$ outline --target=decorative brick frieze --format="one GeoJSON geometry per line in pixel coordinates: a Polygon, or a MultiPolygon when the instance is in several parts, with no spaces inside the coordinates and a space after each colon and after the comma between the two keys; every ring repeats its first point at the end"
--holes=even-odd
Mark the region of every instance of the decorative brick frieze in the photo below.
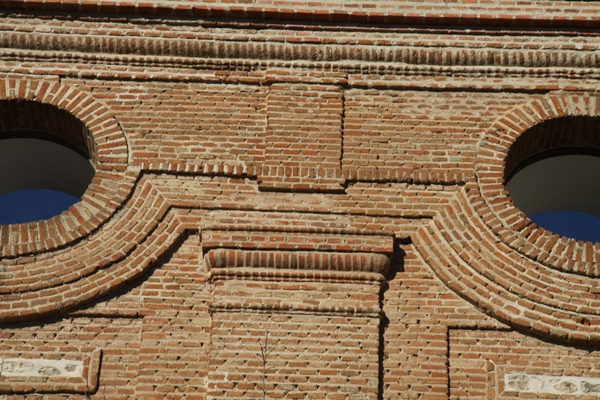
{"type": "Polygon", "coordinates": [[[333,284],[342,283],[368,283],[380,285],[385,285],[385,278],[379,273],[363,272],[307,270],[290,270],[267,268],[221,268],[210,270],[208,279],[212,281],[223,280],[253,280],[283,282],[321,282],[333,284]]]}
{"type": "MultiPolygon", "coordinates": [[[[118,60],[120,56],[136,56],[135,63],[142,63],[148,57],[177,57],[181,64],[190,64],[186,59],[216,59],[249,60],[249,66],[254,70],[268,60],[285,62],[302,61],[309,63],[329,63],[338,64],[346,62],[404,64],[419,66],[448,67],[453,66],[523,68],[592,68],[598,64],[600,59],[594,47],[574,49],[569,46],[551,46],[547,50],[542,42],[533,49],[520,45],[503,48],[503,43],[499,41],[497,48],[483,48],[476,46],[465,48],[463,43],[446,43],[433,36],[433,45],[426,45],[422,42],[414,43],[399,40],[366,41],[357,37],[341,38],[332,43],[330,38],[287,36],[282,40],[278,37],[248,35],[241,33],[233,40],[226,34],[211,34],[191,32],[185,35],[175,33],[175,38],[147,37],[141,28],[138,34],[134,31],[131,36],[98,34],[90,27],[90,35],[83,41],[80,36],[56,33],[0,31],[0,44],[2,48],[32,52],[42,51],[75,53],[69,57],[93,57],[85,54],[104,53],[103,59],[110,58],[118,60]],[[252,61],[257,59],[264,60],[260,65],[252,61]]],[[[162,60],[158,61],[171,62],[175,60],[162,60]]]]}
{"type": "Polygon", "coordinates": [[[149,172],[160,172],[180,174],[193,174],[212,175],[235,176],[256,176],[256,168],[249,166],[244,163],[218,163],[192,164],[180,162],[147,162],[145,161],[140,164],[140,168],[144,171],[149,172]]]}
{"type": "Polygon", "coordinates": [[[389,270],[390,259],[383,254],[359,253],[317,252],[262,251],[232,250],[210,250],[205,257],[205,263],[209,269],[220,268],[263,268],[336,271],[349,271],[381,273],[384,277],[389,270]]]}
{"type": "Polygon", "coordinates": [[[0,132],[6,137],[21,129],[44,133],[77,149],[95,163],[97,175],[80,203],[49,220],[0,227],[0,359],[1,398],[234,400],[263,398],[340,400],[574,398],[598,398],[597,351],[600,345],[600,244],[565,239],[536,226],[514,206],[504,184],[509,173],[561,140],[571,147],[599,148],[584,131],[599,118],[600,2],[462,1],[451,3],[371,0],[327,3],[289,0],[190,2],[153,0],[147,3],[85,0],[0,0],[0,132]]]}
{"type": "Polygon", "coordinates": [[[77,79],[124,80],[136,82],[158,81],[237,84],[253,85],[270,84],[263,71],[293,67],[294,68],[350,74],[347,87],[395,90],[455,90],[459,88],[466,90],[540,93],[561,90],[571,91],[576,90],[596,91],[596,81],[600,78],[600,73],[594,68],[540,66],[535,68],[514,67],[499,65],[493,66],[471,66],[451,65],[445,66],[379,62],[355,62],[351,60],[340,62],[313,63],[302,60],[294,61],[281,61],[277,60],[257,61],[245,59],[212,59],[189,57],[180,57],[113,55],[100,55],[92,53],[72,53],[57,51],[36,51],[12,49],[0,49],[0,55],[4,61],[0,68],[1,72],[44,76],[46,80],[53,80],[58,76],[77,79]],[[83,64],[75,70],[68,67],[63,62],[78,62],[83,64]],[[575,88],[569,80],[574,78],[582,80],[575,88]],[[476,79],[483,77],[494,78],[493,82],[476,79]],[[196,68],[207,71],[199,76],[196,72],[196,68]],[[440,80],[439,75],[449,75],[440,80]],[[407,77],[412,79],[405,80],[398,77],[407,77]]]}

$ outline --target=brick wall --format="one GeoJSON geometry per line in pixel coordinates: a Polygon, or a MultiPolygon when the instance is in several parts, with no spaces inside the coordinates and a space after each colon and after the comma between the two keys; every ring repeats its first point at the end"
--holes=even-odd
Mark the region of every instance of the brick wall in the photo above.
{"type": "Polygon", "coordinates": [[[80,202],[51,219],[0,227],[0,397],[8,399],[423,399],[600,398],[600,371],[595,367],[600,340],[600,293],[598,288],[600,245],[559,236],[535,225],[515,207],[503,184],[511,170],[540,152],[575,146],[593,154],[598,144],[587,132],[600,116],[598,89],[599,2],[456,2],[452,3],[391,1],[331,2],[92,2],[71,0],[55,1],[0,1],[0,139],[33,133],[77,148],[93,161],[97,174],[80,202]]]}

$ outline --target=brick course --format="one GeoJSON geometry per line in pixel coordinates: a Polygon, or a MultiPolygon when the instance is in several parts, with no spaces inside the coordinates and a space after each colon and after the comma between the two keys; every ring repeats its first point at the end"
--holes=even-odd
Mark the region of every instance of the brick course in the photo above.
{"type": "Polygon", "coordinates": [[[387,399],[598,398],[593,382],[600,374],[595,366],[600,338],[599,243],[579,242],[539,228],[514,206],[504,184],[509,171],[539,152],[579,146],[592,153],[598,145],[575,123],[565,135],[565,120],[594,125],[599,115],[598,86],[600,2],[459,1],[454,3],[394,1],[326,2],[282,1],[183,2],[47,1],[0,0],[0,134],[7,139],[27,132],[70,145],[88,157],[95,166],[96,176],[80,202],[49,220],[0,227],[0,397],[8,399],[387,399]],[[35,360],[82,363],[82,373],[73,378],[27,367],[35,360]],[[558,387],[565,392],[519,391],[531,376],[574,381],[558,387]],[[3,361],[21,361],[19,374],[2,374],[3,361]],[[568,392],[587,378],[585,397],[568,392]]]}

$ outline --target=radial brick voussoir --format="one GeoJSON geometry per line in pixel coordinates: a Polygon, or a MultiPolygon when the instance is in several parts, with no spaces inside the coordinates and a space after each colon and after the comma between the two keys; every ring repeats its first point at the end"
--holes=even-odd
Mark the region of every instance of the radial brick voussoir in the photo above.
{"type": "MultiPolygon", "coordinates": [[[[599,273],[594,261],[600,258],[600,249],[550,232],[536,225],[522,212],[515,206],[505,186],[506,168],[511,168],[511,159],[507,158],[509,149],[522,134],[546,121],[550,121],[558,118],[581,117],[598,117],[597,98],[592,96],[551,95],[547,97],[542,97],[516,107],[498,119],[486,133],[481,142],[476,163],[477,185],[468,191],[469,198],[474,205],[481,197],[484,201],[477,209],[478,213],[498,238],[512,238],[505,243],[516,251],[531,259],[541,262],[545,265],[562,271],[597,277],[599,273]],[[572,252],[565,253],[562,249],[566,246],[575,248],[572,252]],[[583,257],[589,253],[589,248],[594,253],[593,257],[583,257]]],[[[547,133],[548,148],[536,144],[538,153],[550,149],[552,145],[552,132],[547,133]]],[[[586,147],[585,139],[581,139],[581,143],[574,143],[570,146],[586,147]]],[[[533,147],[521,146],[526,149],[533,147]]]]}
{"type": "MultiPolygon", "coordinates": [[[[484,139],[476,167],[478,180],[476,184],[468,184],[457,195],[455,199],[442,208],[429,226],[420,228],[415,238],[415,245],[425,261],[448,287],[490,315],[520,330],[527,331],[539,336],[565,342],[583,344],[600,344],[600,295],[596,289],[599,283],[598,270],[595,266],[597,246],[556,235],[532,223],[513,203],[504,187],[505,165],[517,162],[506,156],[511,143],[498,138],[507,134],[500,124],[507,124],[502,117],[484,139]]],[[[595,101],[587,99],[550,98],[546,101],[536,100],[526,109],[543,109],[536,115],[559,116],[551,109],[542,107],[557,103],[565,104],[567,116],[595,116],[595,101]]],[[[522,119],[514,123],[525,130],[531,128],[522,119]]],[[[567,140],[572,140],[571,147],[582,144],[572,135],[567,140]]],[[[543,145],[536,143],[529,148],[543,152],[543,145]]],[[[553,132],[546,132],[549,147],[553,142],[553,132]]],[[[521,107],[509,116],[514,119],[525,108],[521,107]]],[[[529,124],[539,124],[539,118],[530,118],[529,124]]],[[[585,146],[595,145],[588,141],[585,146]]]]}
{"type": "Polygon", "coordinates": [[[68,143],[89,158],[96,171],[94,178],[83,195],[82,200],[63,213],[43,222],[43,229],[34,229],[40,224],[36,222],[14,226],[0,226],[0,236],[7,238],[0,250],[1,256],[10,257],[55,249],[88,235],[110,218],[132,190],[138,172],[127,168],[128,146],[123,132],[118,121],[110,110],[89,95],[74,88],[59,83],[26,79],[5,79],[0,82],[0,97],[3,110],[12,110],[12,118],[4,118],[1,127],[3,132],[24,130],[48,134],[68,143]],[[8,233],[15,229],[27,229],[28,235],[16,235],[8,233]]]}
{"type": "Polygon", "coordinates": [[[0,318],[4,321],[22,321],[50,316],[64,312],[87,303],[118,288],[147,271],[166,252],[175,244],[188,228],[170,210],[168,203],[150,183],[142,179],[132,198],[127,202],[117,221],[106,224],[106,229],[101,229],[87,240],[82,241],[65,251],[40,256],[38,260],[25,259],[23,263],[6,266],[0,276],[3,280],[3,293],[0,297],[0,302],[6,306],[0,310],[0,318]]]}

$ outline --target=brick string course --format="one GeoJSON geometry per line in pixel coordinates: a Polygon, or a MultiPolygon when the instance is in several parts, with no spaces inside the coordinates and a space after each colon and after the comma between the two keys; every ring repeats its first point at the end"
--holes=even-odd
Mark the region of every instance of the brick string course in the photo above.
{"type": "MultiPolygon", "coordinates": [[[[549,393],[508,391],[504,373],[598,378],[600,335],[599,244],[564,238],[536,226],[514,206],[504,186],[507,173],[529,157],[564,146],[596,150],[598,145],[566,122],[595,125],[600,114],[598,90],[600,2],[459,1],[454,3],[395,1],[327,2],[282,1],[182,2],[46,1],[0,0],[0,134],[5,138],[26,134],[49,138],[79,150],[96,167],[95,177],[79,203],[49,220],[0,227],[0,359],[74,360],[83,364],[81,377],[0,374],[0,396],[4,399],[390,399],[549,399],[549,393]]],[[[564,393],[556,399],[583,398],[564,393]]]]}

